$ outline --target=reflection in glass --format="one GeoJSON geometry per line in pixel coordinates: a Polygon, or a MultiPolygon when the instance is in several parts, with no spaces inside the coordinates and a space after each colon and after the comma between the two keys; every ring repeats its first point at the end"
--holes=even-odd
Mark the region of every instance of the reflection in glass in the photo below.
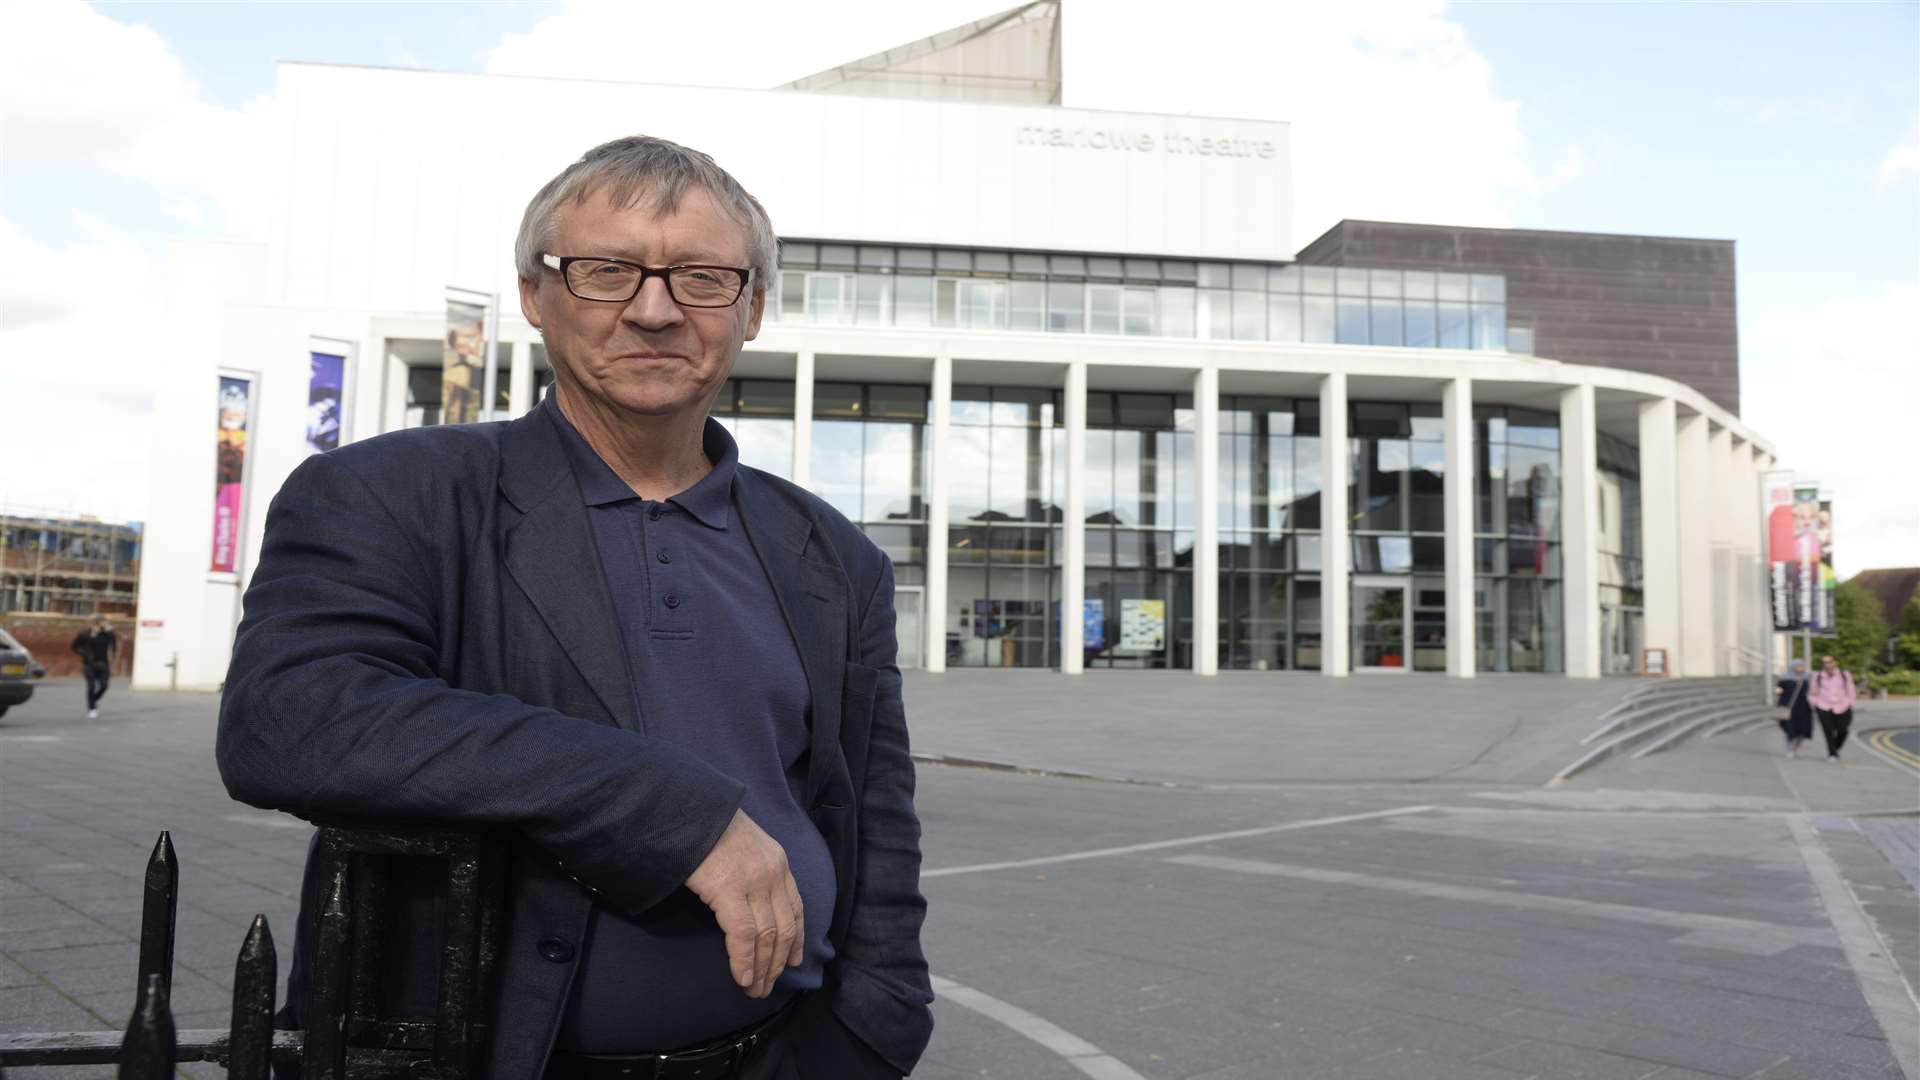
{"type": "Polygon", "coordinates": [[[918,276],[903,276],[894,278],[894,324],[901,327],[926,327],[931,326],[933,282],[931,278],[918,276]]]}
{"type": "Polygon", "coordinates": [[[1332,297],[1308,294],[1302,298],[1303,325],[1302,341],[1310,343],[1334,343],[1336,338],[1336,323],[1335,302],[1332,297]]]}
{"type": "Polygon", "coordinates": [[[862,495],[863,423],[857,420],[815,420],[811,464],[811,488],[850,521],[862,521],[862,495]]]}
{"type": "Polygon", "coordinates": [[[1368,301],[1364,296],[1352,297],[1343,295],[1337,298],[1337,323],[1334,340],[1343,344],[1367,344],[1370,338],[1368,301]]]}
{"type": "Polygon", "coordinates": [[[1437,330],[1437,309],[1431,301],[1407,300],[1404,311],[1405,327],[1404,345],[1411,347],[1436,347],[1438,343],[1437,330]]]}
{"type": "Polygon", "coordinates": [[[1048,331],[1078,333],[1084,330],[1085,286],[1077,283],[1054,282],[1049,285],[1048,331]]]}
{"type": "Polygon", "coordinates": [[[1182,287],[1164,286],[1158,290],[1158,325],[1161,336],[1192,338],[1195,333],[1195,289],[1182,287]]]}
{"type": "Polygon", "coordinates": [[[1440,348],[1465,349],[1470,346],[1471,338],[1467,304],[1442,301],[1438,304],[1439,344],[1440,348]]]}
{"type": "Polygon", "coordinates": [[[1376,297],[1370,304],[1370,316],[1371,343],[1375,345],[1398,346],[1402,344],[1402,305],[1398,299],[1381,299],[1376,297]]]}

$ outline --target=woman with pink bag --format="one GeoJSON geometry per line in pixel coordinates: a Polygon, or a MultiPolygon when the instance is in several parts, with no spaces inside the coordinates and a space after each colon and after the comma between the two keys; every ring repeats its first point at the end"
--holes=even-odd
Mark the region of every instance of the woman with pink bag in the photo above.
{"type": "Polygon", "coordinates": [[[1852,675],[1840,669],[1833,655],[1824,655],[1821,659],[1821,669],[1811,678],[1807,695],[1824,735],[1829,752],[1829,761],[1838,764],[1840,750],[1846,741],[1853,716],[1855,689],[1852,675]]]}

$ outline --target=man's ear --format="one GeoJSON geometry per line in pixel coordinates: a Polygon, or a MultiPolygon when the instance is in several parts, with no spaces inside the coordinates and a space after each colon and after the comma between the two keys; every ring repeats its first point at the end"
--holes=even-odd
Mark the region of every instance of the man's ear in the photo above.
{"type": "Polygon", "coordinates": [[[542,329],[542,318],[540,310],[538,283],[524,278],[518,278],[518,286],[523,316],[536,329],[542,329]]]}
{"type": "Polygon", "coordinates": [[[762,323],[767,295],[767,290],[762,288],[752,290],[750,294],[749,317],[743,337],[744,341],[750,341],[756,338],[762,323]]]}

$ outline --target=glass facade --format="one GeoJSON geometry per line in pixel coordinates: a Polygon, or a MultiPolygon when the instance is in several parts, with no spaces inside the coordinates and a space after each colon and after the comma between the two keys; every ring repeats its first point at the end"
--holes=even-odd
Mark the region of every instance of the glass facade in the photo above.
{"type": "Polygon", "coordinates": [[[732,433],[739,447],[741,462],[785,478],[793,476],[793,429],[794,387],[792,381],[737,379],[728,382],[714,403],[710,415],[732,433]]]}
{"type": "Polygon", "coordinates": [[[948,456],[952,479],[949,485],[948,604],[944,614],[946,661],[951,666],[1000,667],[1057,667],[1061,507],[1065,491],[1064,430],[1058,390],[954,386],[948,456]]]}
{"type": "Polygon", "coordinates": [[[975,250],[864,246],[787,240],[782,247],[780,284],[769,295],[767,317],[784,321],[838,325],[946,328],[1275,342],[1293,342],[1503,351],[1509,347],[1505,279],[1502,275],[975,250]]]}
{"type": "Polygon", "coordinates": [[[1602,670],[1608,674],[1636,674],[1644,638],[1645,609],[1641,530],[1640,476],[1637,447],[1601,432],[1597,437],[1598,532],[1596,539],[1598,562],[1598,600],[1601,616],[1602,670]]]}
{"type": "Polygon", "coordinates": [[[1082,614],[1084,662],[1087,667],[1184,668],[1192,666],[1192,573],[1195,502],[1194,419],[1191,399],[1185,395],[1093,392],[1088,394],[1085,610],[1082,614]]]}
{"type": "Polygon", "coordinates": [[[1219,665],[1221,669],[1274,670],[1318,669],[1321,665],[1321,595],[1320,576],[1321,455],[1318,401],[1285,398],[1224,396],[1221,401],[1218,490],[1219,566],[1219,665]]]}
{"type": "Polygon", "coordinates": [[[1353,401],[1349,403],[1348,500],[1351,525],[1351,572],[1357,577],[1391,577],[1405,581],[1399,588],[1375,586],[1373,604],[1355,608],[1350,618],[1362,636],[1355,653],[1355,665],[1444,672],[1446,664],[1444,493],[1444,431],[1438,404],[1353,401]]]}
{"type": "Polygon", "coordinates": [[[1561,672],[1565,671],[1559,501],[1561,464],[1559,418],[1556,413],[1502,406],[1474,407],[1477,666],[1481,672],[1561,672]]]}

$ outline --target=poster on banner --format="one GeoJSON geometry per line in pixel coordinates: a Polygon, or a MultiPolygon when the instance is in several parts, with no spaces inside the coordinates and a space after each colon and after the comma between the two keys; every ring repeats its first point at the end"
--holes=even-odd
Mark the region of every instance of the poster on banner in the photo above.
{"type": "Polygon", "coordinates": [[[1776,471],[1764,474],[1763,489],[1766,511],[1766,532],[1769,593],[1773,630],[1792,631],[1800,628],[1798,594],[1798,569],[1795,553],[1795,514],[1793,473],[1787,471],[1776,471]]]}
{"type": "Polygon", "coordinates": [[[345,356],[320,352],[310,352],[309,400],[306,427],[306,443],[309,454],[337,449],[340,441],[342,422],[342,401],[344,384],[345,356]]]}
{"type": "Polygon", "coordinates": [[[484,366],[487,309],[485,305],[450,299],[447,303],[446,337],[443,352],[441,403],[441,423],[446,424],[463,424],[480,420],[485,377],[484,366]]]}
{"type": "Polygon", "coordinates": [[[1838,625],[1835,607],[1835,591],[1838,584],[1834,569],[1833,554],[1833,515],[1831,498],[1819,499],[1816,526],[1819,555],[1819,563],[1816,573],[1818,600],[1816,604],[1816,629],[1836,630],[1838,625]]]}
{"type": "Polygon", "coordinates": [[[1818,630],[1830,628],[1822,598],[1821,579],[1821,503],[1818,486],[1800,483],[1794,487],[1793,516],[1793,571],[1796,607],[1797,627],[1818,630]]]}
{"type": "Polygon", "coordinates": [[[252,403],[252,379],[221,374],[218,378],[216,436],[216,468],[210,570],[221,573],[237,572],[239,539],[242,526],[245,463],[252,403]]]}
{"type": "Polygon", "coordinates": [[[1121,602],[1120,637],[1119,648],[1128,650],[1159,651],[1165,647],[1165,601],[1161,599],[1123,598],[1121,602]]]}
{"type": "Polygon", "coordinates": [[[1100,598],[1088,598],[1083,601],[1083,645],[1085,650],[1093,652],[1103,651],[1106,647],[1104,600],[1100,598]]]}

